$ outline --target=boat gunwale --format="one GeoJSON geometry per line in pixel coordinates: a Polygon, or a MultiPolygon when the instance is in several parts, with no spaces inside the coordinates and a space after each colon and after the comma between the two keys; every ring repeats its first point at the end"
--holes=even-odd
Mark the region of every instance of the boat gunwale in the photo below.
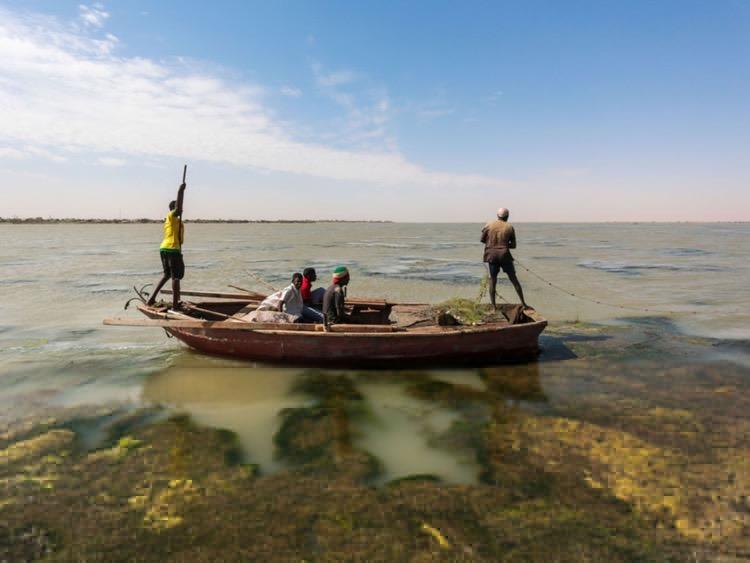
{"type": "MultiPolygon", "coordinates": [[[[187,322],[195,322],[197,326],[182,327],[166,324],[152,325],[172,331],[194,331],[198,330],[209,331],[236,331],[283,336],[294,335],[307,336],[359,338],[370,337],[404,338],[413,337],[454,337],[460,334],[477,334],[493,332],[499,333],[510,330],[516,331],[524,327],[547,327],[547,320],[534,312],[529,316],[535,320],[531,322],[518,324],[500,323],[488,323],[480,325],[470,325],[415,327],[397,327],[393,325],[373,325],[394,328],[390,331],[356,331],[316,329],[322,325],[313,325],[317,328],[310,330],[256,327],[251,322],[218,321],[177,319],[173,320],[175,325],[187,322]]],[[[143,314],[155,320],[162,320],[168,324],[172,319],[163,318],[164,314],[144,304],[139,304],[138,308],[143,314]]]]}

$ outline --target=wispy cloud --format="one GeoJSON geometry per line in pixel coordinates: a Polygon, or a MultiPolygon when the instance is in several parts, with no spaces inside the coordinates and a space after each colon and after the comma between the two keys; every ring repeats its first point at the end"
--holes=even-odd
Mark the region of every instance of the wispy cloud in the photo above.
{"type": "Polygon", "coordinates": [[[85,26],[100,28],[104,25],[105,21],[110,17],[110,14],[104,10],[104,6],[100,3],[96,3],[87,6],[83,4],[79,5],[79,17],[85,26]]]}
{"type": "Polygon", "coordinates": [[[17,160],[23,160],[29,158],[32,156],[28,153],[18,149],[9,147],[0,147],[0,159],[17,160]]]}
{"type": "Polygon", "coordinates": [[[387,136],[387,125],[391,118],[391,104],[386,89],[381,86],[372,85],[363,73],[347,69],[332,71],[326,70],[319,62],[314,62],[311,66],[316,83],[321,93],[337,104],[346,112],[339,124],[336,134],[340,140],[351,145],[371,146],[378,139],[383,147],[392,148],[396,143],[387,136]]]}
{"type": "Polygon", "coordinates": [[[313,63],[312,68],[317,82],[319,86],[328,87],[332,88],[349,84],[357,80],[357,73],[350,70],[325,71],[320,63],[313,63]]]}
{"type": "Polygon", "coordinates": [[[483,98],[483,101],[491,105],[495,105],[503,96],[503,91],[497,90],[488,95],[483,98]]]}
{"type": "MultiPolygon", "coordinates": [[[[106,20],[102,6],[93,4],[81,13],[94,14],[86,29],[45,18],[29,19],[0,8],[0,117],[0,143],[7,158],[19,151],[43,158],[59,160],[75,152],[108,159],[132,156],[168,157],[224,163],[266,171],[385,185],[476,186],[499,186],[500,180],[483,176],[433,172],[407,160],[403,155],[391,150],[353,150],[300,141],[291,126],[277,119],[265,104],[261,89],[256,85],[232,83],[189,61],[166,62],[116,55],[118,39],[110,34],[101,36],[96,23],[106,20]]],[[[385,92],[371,92],[372,97],[363,109],[351,93],[351,99],[339,98],[350,122],[363,135],[381,135],[389,116],[390,103],[385,92]]],[[[335,93],[358,76],[349,70],[327,73],[320,69],[320,84],[335,93]]]]}
{"type": "Polygon", "coordinates": [[[59,163],[66,162],[67,158],[58,151],[34,145],[20,145],[16,147],[0,147],[0,159],[13,160],[26,160],[35,157],[43,158],[43,159],[59,163]]]}
{"type": "Polygon", "coordinates": [[[432,97],[419,103],[411,104],[410,110],[414,113],[419,120],[424,121],[430,121],[450,115],[454,114],[456,111],[455,107],[447,100],[448,96],[447,92],[445,88],[437,88],[432,97]]]}
{"type": "Polygon", "coordinates": [[[302,92],[300,89],[288,86],[284,86],[279,89],[281,94],[287,97],[297,98],[301,96],[302,92]]]}
{"type": "Polygon", "coordinates": [[[418,117],[423,120],[431,120],[450,115],[456,112],[454,108],[441,105],[429,105],[419,108],[416,112],[418,117]]]}
{"type": "Polygon", "coordinates": [[[98,163],[104,166],[111,167],[120,167],[124,166],[127,162],[125,159],[113,157],[98,157],[98,163]]]}

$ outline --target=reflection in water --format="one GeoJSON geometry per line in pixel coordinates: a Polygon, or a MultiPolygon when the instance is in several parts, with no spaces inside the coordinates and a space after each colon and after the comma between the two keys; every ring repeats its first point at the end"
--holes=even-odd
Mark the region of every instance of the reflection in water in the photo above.
{"type": "Polygon", "coordinates": [[[456,385],[466,386],[479,391],[483,391],[486,385],[476,370],[467,371],[457,370],[451,370],[449,371],[435,371],[429,372],[430,379],[444,382],[449,384],[456,385]]]}
{"type": "Polygon", "coordinates": [[[404,383],[379,381],[373,384],[359,381],[358,388],[367,403],[371,417],[355,425],[355,445],[375,455],[383,465],[385,475],[381,475],[381,482],[413,475],[427,474],[435,475],[448,482],[459,483],[475,483],[479,473],[474,451],[439,447],[436,443],[455,424],[461,422],[461,414],[434,403],[413,398],[405,394],[404,383]]]}
{"type": "Polygon", "coordinates": [[[338,412],[345,417],[346,437],[353,447],[375,456],[380,466],[377,483],[415,475],[433,475],[452,483],[476,483],[480,473],[476,450],[466,430],[486,420],[488,401],[503,403],[508,399],[534,400],[542,397],[537,370],[514,367],[475,371],[400,372],[305,372],[300,370],[265,367],[247,367],[229,362],[197,360],[172,367],[146,380],[143,389],[144,400],[169,406],[180,412],[187,412],[199,424],[232,430],[237,434],[247,462],[258,463],[264,472],[272,472],[283,467],[274,439],[284,423],[282,413],[291,409],[328,408],[330,397],[337,396],[338,412]],[[342,405],[355,403],[364,416],[350,416],[342,405]],[[349,386],[355,390],[346,397],[343,391],[349,386]]]}
{"type": "Polygon", "coordinates": [[[143,398],[151,402],[162,403],[188,413],[197,423],[213,427],[230,429],[236,433],[248,461],[259,464],[265,472],[279,468],[274,458],[273,437],[280,427],[279,413],[282,409],[304,405],[305,398],[290,393],[298,370],[208,366],[198,367],[181,366],[171,368],[146,380],[143,389],[143,398]]]}

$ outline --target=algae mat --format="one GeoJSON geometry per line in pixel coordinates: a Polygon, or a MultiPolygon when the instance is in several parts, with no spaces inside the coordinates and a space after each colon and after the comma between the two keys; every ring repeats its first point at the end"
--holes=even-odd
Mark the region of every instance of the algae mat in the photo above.
{"type": "MultiPolygon", "coordinates": [[[[716,358],[717,341],[684,337],[648,323],[639,329],[578,324],[551,326],[540,363],[523,366],[499,366],[466,373],[304,371],[288,378],[291,392],[305,400],[281,404],[272,436],[274,465],[257,464],[247,442],[230,430],[202,426],[168,406],[131,404],[55,409],[21,402],[26,414],[6,423],[0,441],[0,561],[231,561],[735,561],[750,556],[750,401],[748,368],[716,358]],[[390,479],[386,462],[369,451],[363,435],[382,413],[373,404],[372,386],[393,385],[412,401],[451,413],[429,435],[429,446],[473,458],[474,482],[452,483],[440,478],[440,469],[390,479]]],[[[241,393],[233,371],[234,396],[241,393]]],[[[220,402],[221,392],[204,399],[220,402]]]]}

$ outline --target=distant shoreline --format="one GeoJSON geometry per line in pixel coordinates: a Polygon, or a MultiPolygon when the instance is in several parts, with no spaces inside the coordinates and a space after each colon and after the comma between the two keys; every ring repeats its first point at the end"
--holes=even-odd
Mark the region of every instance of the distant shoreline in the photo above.
{"type": "MultiPolygon", "coordinates": [[[[273,220],[227,219],[186,219],[184,223],[201,224],[333,224],[337,223],[348,224],[358,223],[362,224],[429,223],[422,221],[363,220],[319,219],[277,219],[273,220]]],[[[164,219],[139,218],[135,219],[69,218],[48,218],[36,217],[20,218],[16,217],[8,218],[0,217],[0,224],[26,225],[87,224],[162,224],[164,219]]],[[[574,221],[528,221],[520,222],[516,224],[554,224],[565,225],[586,224],[615,225],[668,224],[672,225],[687,224],[748,224],[750,221],[743,221],[574,221]]],[[[473,222],[479,224],[485,221],[478,220],[473,222]]],[[[456,224],[453,222],[437,222],[448,224],[456,224]]],[[[473,223],[468,221],[458,223],[473,223]]]]}
{"type": "MultiPolygon", "coordinates": [[[[40,217],[30,218],[0,218],[0,224],[159,224],[163,223],[164,219],[139,218],[135,219],[93,219],[71,218],[44,218],[40,217]]],[[[287,224],[294,223],[298,224],[317,223],[393,223],[393,221],[381,220],[297,220],[288,219],[268,220],[230,219],[186,219],[184,223],[215,224],[287,224]]]]}

